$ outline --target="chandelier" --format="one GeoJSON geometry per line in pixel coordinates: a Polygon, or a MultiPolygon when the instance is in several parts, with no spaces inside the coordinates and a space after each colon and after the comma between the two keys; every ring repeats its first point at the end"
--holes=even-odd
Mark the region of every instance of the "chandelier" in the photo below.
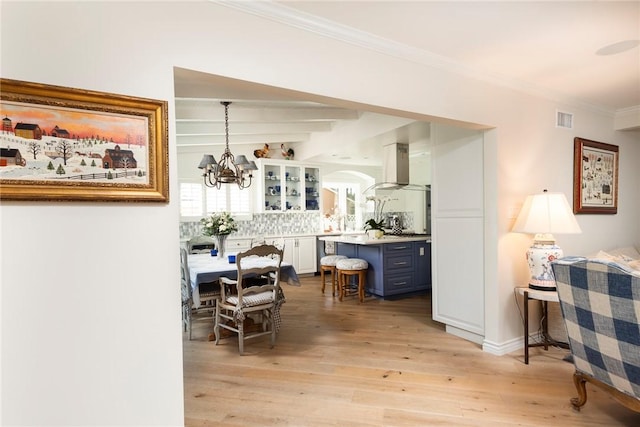
{"type": "Polygon", "coordinates": [[[225,108],[225,125],[226,145],[225,150],[219,161],[216,161],[213,155],[207,154],[204,155],[198,167],[200,169],[204,169],[203,178],[206,186],[220,189],[222,184],[230,184],[234,183],[238,185],[240,189],[248,188],[251,184],[253,171],[258,169],[254,161],[248,161],[245,155],[239,155],[235,159],[229,148],[228,106],[232,103],[228,101],[222,101],[221,103],[225,108]]]}

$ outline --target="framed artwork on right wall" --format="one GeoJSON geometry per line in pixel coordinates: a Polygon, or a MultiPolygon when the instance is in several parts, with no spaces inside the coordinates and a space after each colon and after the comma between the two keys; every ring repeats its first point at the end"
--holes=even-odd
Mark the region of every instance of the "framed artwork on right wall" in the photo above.
{"type": "Polygon", "coordinates": [[[616,214],[618,203],[618,175],[619,153],[618,146],[576,137],[574,141],[574,191],[573,210],[575,214],[616,214]]]}

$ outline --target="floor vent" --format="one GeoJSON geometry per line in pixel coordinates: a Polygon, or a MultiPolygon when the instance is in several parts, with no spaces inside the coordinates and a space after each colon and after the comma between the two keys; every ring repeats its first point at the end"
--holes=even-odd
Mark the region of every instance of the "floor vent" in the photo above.
{"type": "Polygon", "coordinates": [[[556,127],[568,129],[573,129],[573,114],[559,111],[557,111],[556,120],[556,127]]]}

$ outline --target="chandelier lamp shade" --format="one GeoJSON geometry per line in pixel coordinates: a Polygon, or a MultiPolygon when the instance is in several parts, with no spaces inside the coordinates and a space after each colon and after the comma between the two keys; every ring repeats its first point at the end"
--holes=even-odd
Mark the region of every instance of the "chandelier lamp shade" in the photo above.
{"type": "Polygon", "coordinates": [[[529,288],[546,291],[556,291],[556,285],[550,262],[563,256],[563,251],[556,244],[554,234],[576,234],[582,232],[565,196],[563,193],[549,193],[545,189],[542,193],[528,196],[520,212],[512,229],[513,232],[535,234],[533,244],[528,250],[526,255],[530,271],[529,288]]]}
{"type": "Polygon", "coordinates": [[[253,171],[258,169],[254,161],[248,161],[245,155],[238,155],[236,158],[231,152],[229,146],[229,138],[228,109],[231,102],[226,101],[221,102],[225,109],[225,150],[221,156],[219,161],[216,161],[213,155],[209,154],[204,155],[198,167],[204,170],[203,177],[206,186],[220,189],[222,184],[237,184],[240,189],[248,188],[251,184],[253,176],[253,171]]]}

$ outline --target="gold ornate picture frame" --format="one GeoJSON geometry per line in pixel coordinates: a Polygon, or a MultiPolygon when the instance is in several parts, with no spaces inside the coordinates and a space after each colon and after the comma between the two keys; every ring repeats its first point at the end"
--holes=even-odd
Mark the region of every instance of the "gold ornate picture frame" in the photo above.
{"type": "Polygon", "coordinates": [[[6,79],[0,79],[0,115],[3,123],[0,132],[0,200],[61,201],[169,202],[168,168],[168,113],[166,101],[149,99],[6,79]]]}
{"type": "Polygon", "coordinates": [[[574,202],[573,211],[577,214],[583,213],[590,214],[616,214],[618,203],[618,174],[619,150],[618,146],[575,137],[574,142],[574,202]]]}

